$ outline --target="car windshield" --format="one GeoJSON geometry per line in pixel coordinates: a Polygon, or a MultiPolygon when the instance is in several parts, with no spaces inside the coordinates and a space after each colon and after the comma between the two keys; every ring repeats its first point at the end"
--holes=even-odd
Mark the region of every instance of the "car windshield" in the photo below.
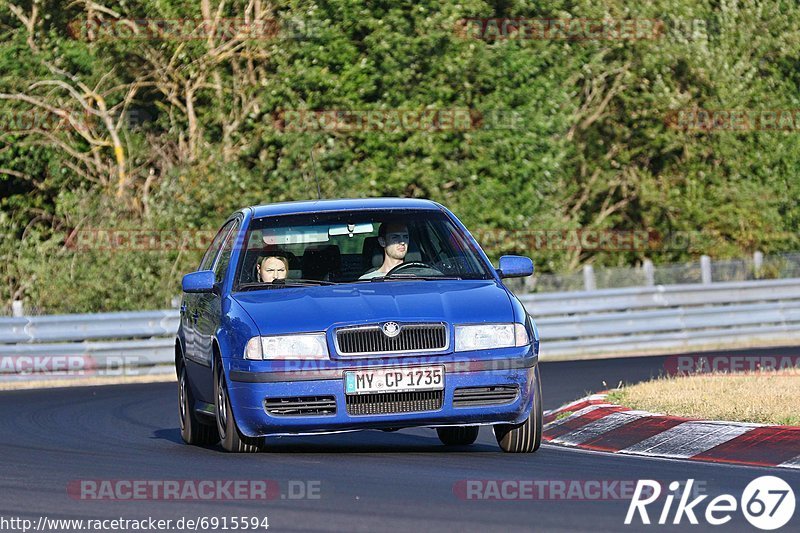
{"type": "Polygon", "coordinates": [[[240,259],[236,276],[238,290],[257,288],[293,286],[310,286],[322,284],[378,281],[452,279],[491,279],[490,272],[477,250],[443,212],[431,210],[371,210],[275,216],[253,219],[245,237],[246,248],[240,259]]]}

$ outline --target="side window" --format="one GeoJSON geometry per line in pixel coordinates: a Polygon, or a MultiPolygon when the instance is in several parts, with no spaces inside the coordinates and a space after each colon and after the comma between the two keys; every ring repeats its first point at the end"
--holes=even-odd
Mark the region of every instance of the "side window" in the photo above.
{"type": "Polygon", "coordinates": [[[221,249],[221,251],[214,267],[215,277],[215,281],[218,283],[222,281],[226,270],[230,262],[230,260],[238,232],[239,226],[239,221],[233,221],[233,226],[231,230],[228,234],[221,249]]]}
{"type": "Polygon", "coordinates": [[[221,228],[205,253],[198,269],[199,270],[210,270],[214,263],[214,261],[221,246],[224,238],[227,234],[235,221],[230,221],[221,228]]]}

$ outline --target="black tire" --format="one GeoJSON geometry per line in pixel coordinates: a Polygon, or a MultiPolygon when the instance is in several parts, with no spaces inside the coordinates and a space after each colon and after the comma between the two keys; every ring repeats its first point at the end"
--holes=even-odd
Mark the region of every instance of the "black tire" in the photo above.
{"type": "Polygon", "coordinates": [[[524,422],[518,425],[504,424],[494,426],[495,436],[500,447],[504,452],[515,453],[531,453],[537,451],[541,445],[543,412],[539,370],[538,364],[534,371],[534,400],[529,418],[524,422]]]}
{"type": "Polygon", "coordinates": [[[181,436],[183,441],[188,444],[193,445],[202,446],[214,444],[219,441],[219,436],[216,429],[213,425],[206,424],[199,420],[195,412],[195,403],[185,367],[182,363],[178,371],[178,389],[179,417],[181,436]]]}
{"type": "Polygon", "coordinates": [[[460,446],[473,444],[477,439],[479,432],[479,426],[461,426],[459,427],[449,427],[437,428],[437,433],[442,444],[449,446],[460,446]]]}
{"type": "Polygon", "coordinates": [[[230,399],[227,390],[227,386],[224,374],[221,369],[219,364],[215,364],[214,380],[215,414],[220,443],[226,451],[236,453],[257,453],[263,448],[264,441],[263,437],[249,437],[241,434],[236,424],[230,404],[230,399]]]}

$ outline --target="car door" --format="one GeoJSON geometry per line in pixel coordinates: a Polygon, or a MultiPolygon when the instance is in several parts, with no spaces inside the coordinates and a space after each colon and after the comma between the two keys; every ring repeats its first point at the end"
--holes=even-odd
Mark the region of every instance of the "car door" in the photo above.
{"type": "MultiPolygon", "coordinates": [[[[222,299],[221,290],[228,268],[241,223],[240,219],[236,218],[228,226],[228,230],[212,267],[215,274],[215,291],[196,295],[196,306],[198,317],[195,326],[195,351],[198,363],[208,368],[212,368],[213,356],[213,344],[214,336],[220,324],[222,311],[221,306],[222,299]]],[[[196,382],[201,390],[204,397],[207,391],[210,395],[213,388],[213,377],[210,372],[204,374],[204,378],[196,382]]]]}
{"type": "MultiPolygon", "coordinates": [[[[187,372],[190,378],[190,382],[199,390],[194,391],[197,396],[206,400],[214,397],[200,393],[199,385],[211,381],[210,364],[203,355],[202,344],[198,342],[198,325],[201,320],[201,311],[200,307],[203,303],[201,298],[205,294],[196,294],[184,293],[181,308],[181,324],[184,340],[184,352],[187,372]]],[[[226,238],[234,224],[235,220],[227,221],[213,239],[201,261],[198,271],[207,270],[213,270],[217,258],[226,238]]],[[[202,389],[207,388],[203,384],[202,389]]]]}

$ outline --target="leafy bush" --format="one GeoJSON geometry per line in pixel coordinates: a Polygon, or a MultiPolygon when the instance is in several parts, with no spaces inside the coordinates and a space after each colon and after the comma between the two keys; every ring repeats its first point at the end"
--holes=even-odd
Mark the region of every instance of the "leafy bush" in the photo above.
{"type": "Polygon", "coordinates": [[[30,2],[0,4],[0,117],[58,110],[62,125],[41,131],[0,132],[0,261],[0,300],[6,308],[14,298],[48,313],[164,307],[178,293],[180,276],[198,263],[198,250],[77,252],[65,246],[65,237],[76,228],[137,228],[159,230],[216,229],[230,212],[245,205],[316,197],[312,153],[325,197],[394,196],[428,197],[448,205],[474,232],[565,229],[650,230],[666,236],[677,231],[703,232],[706,249],[610,251],[582,250],[533,250],[512,241],[489,243],[490,256],[513,252],[532,254],[539,272],[574,271],[585,263],[623,267],[650,257],[656,262],[684,261],[699,253],[731,258],[759,249],[769,253],[797,249],[800,225],[799,124],[791,131],[729,131],[671,127],[668,122],[680,109],[769,110],[798,108],[799,7],[790,0],[663,0],[635,6],[623,1],[555,0],[546,3],[469,1],[451,5],[427,0],[358,3],[281,0],[256,13],[256,3],[225,2],[222,17],[278,21],[281,32],[268,38],[138,39],[88,39],[91,21],[115,19],[213,19],[220,1],[108,2],[103,12],[90,3],[30,2]],[[628,19],[658,19],[665,22],[658,38],[635,40],[480,40],[459,35],[459,20],[474,17],[628,19]],[[280,111],[291,110],[469,110],[476,119],[474,129],[446,131],[281,131],[280,111]],[[69,33],[70,21],[83,21],[84,38],[69,33]]]}

